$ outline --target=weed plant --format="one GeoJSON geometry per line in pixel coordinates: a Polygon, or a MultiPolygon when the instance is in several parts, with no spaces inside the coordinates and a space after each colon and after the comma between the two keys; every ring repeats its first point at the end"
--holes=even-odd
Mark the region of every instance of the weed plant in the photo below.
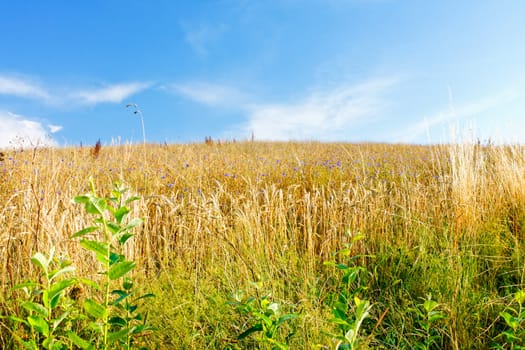
{"type": "Polygon", "coordinates": [[[110,197],[97,197],[94,184],[91,180],[91,193],[75,197],[73,202],[83,204],[87,213],[96,215],[93,224],[71,235],[71,239],[80,238],[80,247],[94,254],[99,266],[98,273],[102,278],[91,279],[73,276],[75,268],[67,258],[55,256],[55,248],[51,245],[49,257],[37,251],[30,260],[39,270],[38,280],[25,282],[14,286],[13,291],[23,291],[22,297],[10,301],[15,308],[20,307],[23,311],[18,315],[9,315],[1,317],[8,320],[12,329],[12,336],[24,349],[67,349],[75,347],[83,349],[128,349],[137,348],[137,338],[155,329],[147,324],[146,314],[141,312],[140,307],[143,300],[154,297],[152,293],[137,296],[130,274],[136,265],[134,261],[127,259],[122,248],[134,235],[131,230],[141,224],[141,219],[134,219],[126,223],[125,219],[130,211],[128,204],[139,198],[134,196],[124,200],[125,189],[116,183],[110,197]],[[87,287],[93,292],[81,299],[82,287],[87,287]]]}

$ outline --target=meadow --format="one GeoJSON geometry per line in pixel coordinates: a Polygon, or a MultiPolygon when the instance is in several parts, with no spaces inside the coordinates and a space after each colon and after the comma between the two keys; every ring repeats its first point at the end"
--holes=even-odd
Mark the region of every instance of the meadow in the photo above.
{"type": "MultiPolygon", "coordinates": [[[[142,218],[122,252],[135,268],[128,271],[138,293],[154,293],[140,305],[142,317],[136,320],[152,326],[138,336],[133,346],[158,349],[521,349],[525,344],[525,147],[472,143],[426,146],[385,144],[224,142],[209,142],[179,145],[128,145],[93,147],[43,148],[5,151],[0,167],[0,348],[24,348],[25,340],[42,345],[43,326],[34,323],[40,295],[23,295],[20,283],[43,280],[42,271],[32,258],[39,251],[46,257],[54,250],[56,264],[65,259],[76,268],[74,275],[96,280],[102,278],[100,262],[71,235],[94,224],[92,216],[72,199],[96,190],[99,196],[111,197],[113,183],[118,182],[128,189],[123,195],[139,197],[129,202],[129,219],[142,218]]],[[[83,310],[74,305],[91,296],[93,285],[82,288],[65,281],[55,294],[68,301],[55,309],[83,310]]],[[[82,317],[68,311],[67,317],[75,320],[59,325],[88,336],[91,312],[82,317]]],[[[62,348],[81,348],[78,342],[62,348]]]]}

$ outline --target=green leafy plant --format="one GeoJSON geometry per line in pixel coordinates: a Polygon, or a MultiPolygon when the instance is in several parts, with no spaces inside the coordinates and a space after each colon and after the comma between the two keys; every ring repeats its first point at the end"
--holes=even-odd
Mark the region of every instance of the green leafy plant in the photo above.
{"type": "Polygon", "coordinates": [[[147,314],[140,312],[140,308],[146,299],[153,298],[153,294],[138,295],[130,275],[136,266],[135,262],[127,259],[124,253],[124,246],[133,236],[132,230],[143,222],[139,219],[133,219],[126,223],[126,218],[130,211],[128,205],[139,197],[124,198],[125,189],[119,184],[115,185],[110,197],[97,197],[92,179],[90,179],[92,193],[74,198],[74,202],[83,204],[87,212],[96,216],[93,221],[94,225],[83,229],[73,234],[70,238],[80,238],[80,246],[93,253],[100,266],[100,280],[92,280],[73,276],[75,269],[67,258],[56,258],[53,247],[48,257],[40,253],[33,254],[31,262],[38,267],[40,274],[38,282],[30,281],[14,286],[13,291],[22,291],[24,298],[15,302],[25,311],[20,317],[16,316],[3,317],[11,320],[17,327],[22,326],[22,336],[13,331],[13,337],[27,349],[67,349],[75,347],[83,349],[128,349],[137,348],[137,339],[154,330],[147,322],[147,314]],[[78,294],[83,285],[87,287],[94,293],[85,298],[81,306],[78,294]]]}
{"type": "Polygon", "coordinates": [[[500,312],[500,317],[502,317],[508,329],[500,333],[494,340],[498,341],[503,338],[504,342],[503,344],[497,343],[491,348],[500,349],[509,349],[514,350],[525,349],[525,290],[519,290],[514,294],[511,305],[507,306],[504,311],[500,312]]]}
{"type": "Polygon", "coordinates": [[[415,308],[409,308],[408,310],[416,315],[418,327],[415,330],[415,334],[418,339],[414,346],[419,350],[425,350],[429,349],[434,345],[439,346],[438,342],[442,337],[437,326],[437,322],[446,318],[446,314],[443,311],[439,310],[440,304],[432,299],[430,294],[425,298],[423,303],[417,304],[415,308]]]}
{"type": "MultiPolygon", "coordinates": [[[[249,327],[236,337],[239,341],[255,333],[259,334],[258,341],[261,343],[270,345],[272,349],[278,349],[280,350],[289,349],[289,341],[293,333],[289,333],[285,335],[283,341],[282,329],[284,324],[298,316],[297,314],[293,313],[282,314],[281,306],[278,302],[273,302],[270,293],[261,297],[251,297],[245,298],[242,291],[238,291],[232,296],[233,301],[227,303],[236,308],[243,317],[247,318],[246,323],[249,327]]],[[[258,284],[255,285],[259,288],[258,284]]]]}
{"type": "Polygon", "coordinates": [[[342,250],[335,253],[336,260],[324,262],[325,265],[334,267],[342,272],[341,280],[331,298],[332,302],[332,310],[333,318],[329,320],[336,325],[340,332],[330,335],[337,340],[336,350],[343,349],[358,349],[366,347],[367,339],[361,335],[361,330],[364,320],[369,317],[372,306],[368,300],[360,298],[360,294],[362,294],[368,289],[364,281],[370,274],[365,267],[359,265],[356,261],[364,256],[360,255],[352,255],[352,246],[356,241],[361,240],[364,236],[358,235],[342,250]],[[347,262],[339,262],[337,256],[345,258],[347,262]]]}
{"type": "Polygon", "coordinates": [[[20,336],[14,333],[15,338],[27,349],[61,349],[69,347],[72,343],[72,339],[79,338],[73,328],[74,321],[82,319],[75,308],[74,301],[65,291],[78,284],[78,280],[72,275],[75,269],[67,259],[58,259],[55,255],[55,250],[52,246],[48,257],[38,252],[31,257],[31,262],[38,267],[40,274],[39,282],[26,282],[13,287],[13,291],[23,291],[24,299],[19,301],[19,305],[24,309],[26,316],[22,318],[11,315],[10,319],[16,323],[23,325],[28,331],[24,339],[20,336]]]}
{"type": "MultiPolygon", "coordinates": [[[[124,198],[126,189],[119,184],[115,185],[110,197],[98,197],[95,190],[93,179],[90,179],[91,193],[73,198],[75,203],[83,204],[87,213],[95,215],[94,225],[83,229],[73,234],[71,238],[80,238],[80,245],[85,249],[93,253],[101,268],[102,281],[100,281],[101,298],[87,298],[84,302],[84,310],[91,319],[90,327],[102,336],[100,347],[105,349],[118,345],[128,349],[132,348],[135,344],[134,339],[154,329],[147,324],[147,316],[139,312],[139,303],[145,299],[155,297],[151,294],[146,294],[136,297],[133,288],[133,282],[129,276],[137,264],[133,261],[127,259],[124,253],[124,246],[133,235],[131,230],[143,223],[141,219],[135,218],[126,223],[125,219],[130,211],[128,204],[138,199],[137,197],[124,198]]],[[[83,347],[83,343],[79,340],[75,345],[83,347]]]]}

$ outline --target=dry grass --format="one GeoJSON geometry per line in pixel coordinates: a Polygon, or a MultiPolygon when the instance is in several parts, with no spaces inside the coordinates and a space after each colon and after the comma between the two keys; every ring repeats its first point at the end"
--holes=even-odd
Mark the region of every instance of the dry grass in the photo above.
{"type": "MultiPolygon", "coordinates": [[[[283,295],[292,294],[298,299],[307,299],[312,280],[326,260],[348,240],[348,234],[365,234],[366,240],[354,247],[364,253],[379,254],[395,247],[433,254],[448,254],[451,260],[467,247],[477,247],[490,234],[495,244],[508,247],[509,236],[517,246],[523,241],[525,218],[525,148],[518,146],[501,147],[466,144],[447,146],[419,146],[368,144],[268,143],[243,142],[239,143],[176,145],[148,145],[144,154],[144,148],[132,146],[101,147],[95,151],[81,148],[45,149],[6,152],[0,166],[0,283],[5,294],[12,285],[34,274],[28,260],[35,251],[47,251],[51,245],[70,257],[82,273],[94,274],[91,261],[68,236],[89,224],[89,220],[80,208],[70,202],[74,196],[88,191],[88,177],[92,175],[99,189],[109,189],[112,182],[122,180],[142,199],[133,206],[133,216],[145,217],[145,224],[134,240],[131,253],[148,276],[174,265],[182,266],[199,280],[212,266],[223,273],[221,284],[224,289],[236,290],[243,280],[282,280],[292,276],[297,282],[291,292],[288,285],[276,285],[283,295]]],[[[461,334],[450,330],[451,345],[462,341],[461,334]]],[[[456,261],[457,268],[465,268],[456,261]]]]}

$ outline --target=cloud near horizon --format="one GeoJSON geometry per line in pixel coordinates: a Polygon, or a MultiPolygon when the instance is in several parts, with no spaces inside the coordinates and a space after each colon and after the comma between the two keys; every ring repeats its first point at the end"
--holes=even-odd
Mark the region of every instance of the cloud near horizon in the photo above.
{"type": "Polygon", "coordinates": [[[343,84],[329,88],[318,88],[302,98],[295,101],[274,103],[268,102],[253,102],[256,98],[247,95],[230,86],[200,82],[194,82],[168,85],[165,89],[197,103],[213,107],[236,109],[246,114],[246,121],[239,125],[234,126],[230,132],[241,138],[253,134],[258,140],[343,140],[348,138],[350,131],[354,131],[357,124],[374,121],[380,111],[384,110],[388,103],[382,95],[399,81],[394,78],[384,78],[382,79],[372,79],[359,84],[343,84]]]}
{"type": "Polygon", "coordinates": [[[388,103],[382,95],[390,88],[397,83],[397,79],[376,79],[355,85],[342,85],[332,88],[320,89],[299,100],[286,103],[268,104],[259,104],[250,107],[248,111],[248,120],[240,126],[241,132],[245,135],[253,134],[257,140],[304,140],[329,141],[347,140],[349,135],[355,132],[357,126],[370,122],[374,122],[381,111],[385,109],[388,103]]]}
{"type": "Polygon", "coordinates": [[[42,123],[20,115],[4,111],[0,111],[0,148],[34,147],[39,146],[57,146],[57,142],[49,135],[58,131],[63,127],[56,125],[50,125],[46,127],[42,123]]]}
{"type": "MultiPolygon", "coordinates": [[[[468,128],[472,134],[477,131],[476,120],[484,114],[501,106],[509,103],[520,97],[517,91],[509,90],[490,96],[489,96],[457,106],[451,105],[447,109],[425,117],[417,121],[411,125],[401,134],[398,137],[400,142],[412,142],[426,134],[428,139],[434,136],[439,136],[438,131],[444,133],[448,132],[448,135],[440,135],[446,140],[435,140],[427,139],[427,142],[450,142],[473,141],[468,140],[469,136],[464,134],[468,128]]],[[[469,135],[472,137],[481,135],[469,135]]]]}

